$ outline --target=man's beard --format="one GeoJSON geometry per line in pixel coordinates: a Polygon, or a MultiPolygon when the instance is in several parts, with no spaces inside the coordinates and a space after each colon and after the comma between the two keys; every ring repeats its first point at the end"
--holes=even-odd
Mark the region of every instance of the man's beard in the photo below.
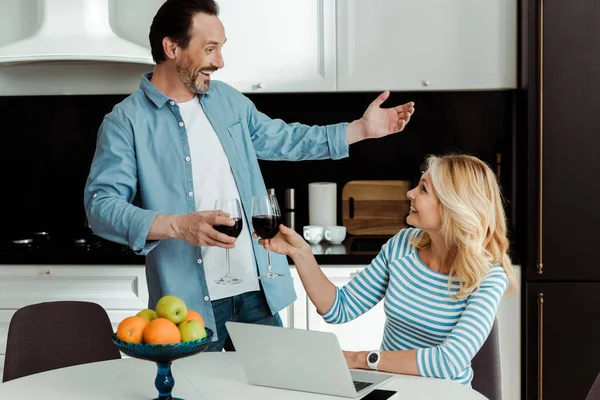
{"type": "Polygon", "coordinates": [[[191,62],[185,55],[184,58],[176,62],[176,70],[180,80],[190,92],[198,94],[204,94],[208,92],[210,88],[210,79],[205,79],[205,75],[199,72],[203,70],[207,71],[214,70],[214,67],[205,67],[194,69],[191,62]],[[197,81],[200,76],[201,82],[197,81]]]}

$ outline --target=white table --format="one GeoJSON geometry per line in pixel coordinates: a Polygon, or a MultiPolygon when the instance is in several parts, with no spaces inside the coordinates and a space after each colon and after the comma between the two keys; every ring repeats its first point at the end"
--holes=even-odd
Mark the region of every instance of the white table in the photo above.
{"type": "MultiPolygon", "coordinates": [[[[158,396],[153,382],[156,375],[156,363],[131,358],[82,365],[45,372],[0,384],[0,399],[36,400],[40,399],[55,400],[85,400],[108,399],[149,400],[158,396]]],[[[301,392],[254,386],[249,384],[234,352],[224,353],[204,353],[175,361],[172,365],[172,373],[175,380],[173,396],[190,400],[202,399],[211,400],[249,399],[324,400],[338,400],[342,398],[301,392]]],[[[439,379],[399,375],[378,388],[398,391],[390,400],[410,399],[415,400],[443,399],[448,400],[485,400],[484,396],[457,383],[439,379]]]]}

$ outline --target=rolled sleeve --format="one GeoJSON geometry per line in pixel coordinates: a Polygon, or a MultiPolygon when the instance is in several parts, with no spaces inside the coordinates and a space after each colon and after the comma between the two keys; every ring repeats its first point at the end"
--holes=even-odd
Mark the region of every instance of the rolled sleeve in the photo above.
{"type": "Polygon", "coordinates": [[[152,249],[158,245],[159,241],[146,241],[151,226],[158,213],[154,211],[139,209],[133,216],[129,226],[128,239],[129,245],[136,255],[147,255],[152,249]]]}
{"type": "Polygon", "coordinates": [[[348,123],[340,123],[338,124],[326,126],[327,133],[327,137],[329,148],[330,154],[332,159],[336,160],[348,157],[349,153],[349,146],[347,142],[347,129],[348,123]]]}

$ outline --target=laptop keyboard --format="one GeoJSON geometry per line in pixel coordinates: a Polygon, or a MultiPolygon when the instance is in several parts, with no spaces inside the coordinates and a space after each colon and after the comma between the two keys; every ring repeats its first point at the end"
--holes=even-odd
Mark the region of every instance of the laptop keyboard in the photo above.
{"type": "Polygon", "coordinates": [[[353,381],[355,388],[355,389],[357,393],[366,388],[372,385],[374,383],[369,382],[355,381],[353,381]]]}

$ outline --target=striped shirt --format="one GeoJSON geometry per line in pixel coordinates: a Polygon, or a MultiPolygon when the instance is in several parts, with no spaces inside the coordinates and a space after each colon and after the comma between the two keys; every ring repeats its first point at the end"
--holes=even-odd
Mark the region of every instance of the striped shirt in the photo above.
{"type": "Polygon", "coordinates": [[[490,333],[500,301],[508,285],[506,274],[500,265],[492,266],[479,288],[465,299],[458,300],[454,297],[459,289],[458,281],[453,280],[448,284],[449,275],[436,272],[427,267],[420,258],[415,247],[409,242],[409,238],[420,233],[418,229],[410,228],[401,231],[387,242],[372,263],[342,288],[337,288],[334,302],[330,310],[322,316],[327,323],[344,323],[354,319],[371,309],[385,297],[384,307],[386,318],[381,351],[416,350],[418,370],[421,376],[451,379],[470,387],[473,376],[471,361],[490,333]]]}

